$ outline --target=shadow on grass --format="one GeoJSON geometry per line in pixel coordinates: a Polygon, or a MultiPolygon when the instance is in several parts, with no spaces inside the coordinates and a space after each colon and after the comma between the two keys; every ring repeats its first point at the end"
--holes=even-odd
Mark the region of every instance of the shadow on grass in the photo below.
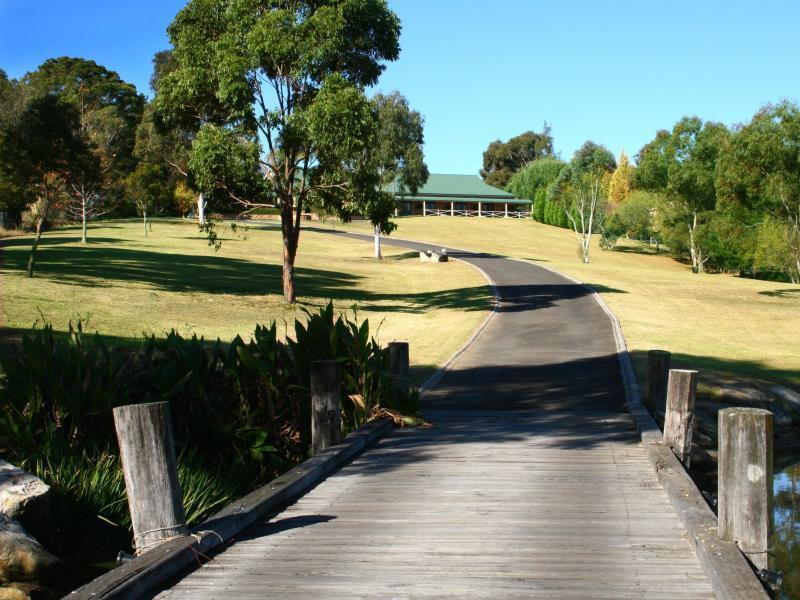
{"type": "Polygon", "coordinates": [[[793,288],[789,289],[782,289],[767,291],[762,291],[758,292],[759,294],[771,297],[784,298],[800,298],[800,288],[793,288]]]}
{"type": "Polygon", "coordinates": [[[657,252],[655,248],[643,243],[636,243],[629,245],[618,245],[614,247],[612,251],[630,254],[638,254],[652,256],[669,256],[664,247],[662,245],[657,252]]]}
{"type": "MultiPolygon", "coordinates": [[[[800,369],[775,369],[761,361],[753,360],[735,360],[709,356],[692,355],[681,353],[672,353],[671,360],[671,367],[698,370],[702,379],[705,374],[712,377],[729,376],[736,378],[746,379],[750,378],[785,384],[800,390],[800,369]]],[[[647,367],[647,351],[631,351],[631,355],[641,389],[644,384],[644,378],[647,367]]]]}
{"type": "Polygon", "coordinates": [[[589,286],[597,292],[600,293],[618,293],[627,294],[628,292],[620,289],[607,286],[601,284],[591,283],[584,283],[589,286]]]}
{"type": "MultiPolygon", "coordinates": [[[[282,286],[282,266],[223,257],[183,254],[173,254],[118,247],[60,246],[72,238],[50,237],[44,239],[37,256],[35,276],[63,284],[94,287],[106,287],[127,282],[145,283],[164,291],[184,292],[191,291],[214,294],[262,295],[281,292],[282,286]]],[[[298,289],[305,295],[335,299],[345,297],[350,298],[360,277],[350,274],[324,270],[299,268],[295,270],[298,289]]],[[[28,253],[16,252],[4,256],[6,269],[20,271],[24,269],[28,253]]]]}

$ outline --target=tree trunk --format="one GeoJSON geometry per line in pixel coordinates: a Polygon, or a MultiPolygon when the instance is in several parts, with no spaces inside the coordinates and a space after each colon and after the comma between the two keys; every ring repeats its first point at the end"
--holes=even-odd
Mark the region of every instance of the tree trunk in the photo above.
{"type": "Polygon", "coordinates": [[[290,240],[284,239],[283,268],[283,290],[285,301],[290,304],[294,304],[296,301],[294,279],[294,265],[296,250],[296,246],[293,248],[290,240]]]}
{"type": "Polygon", "coordinates": [[[692,222],[688,224],[690,247],[691,267],[693,273],[698,274],[703,272],[703,261],[695,239],[695,231],[697,227],[697,213],[693,213],[692,222]]]}
{"type": "Polygon", "coordinates": [[[86,208],[84,204],[81,216],[82,216],[82,243],[85,244],[87,243],[87,225],[86,208]]]}
{"type": "Polygon", "coordinates": [[[41,238],[42,230],[45,218],[44,216],[40,216],[37,221],[36,231],[36,235],[33,242],[29,256],[26,274],[28,278],[33,278],[35,255],[41,238]]]}
{"type": "Polygon", "coordinates": [[[205,214],[206,202],[204,197],[204,193],[200,192],[198,196],[197,204],[198,208],[198,217],[200,226],[205,224],[205,214]]]}
{"type": "Polygon", "coordinates": [[[145,236],[149,235],[148,234],[147,223],[147,214],[146,210],[143,210],[143,221],[145,236]]]}
{"type": "Polygon", "coordinates": [[[381,243],[381,232],[379,226],[375,226],[374,231],[374,255],[377,260],[382,260],[381,243]]]}

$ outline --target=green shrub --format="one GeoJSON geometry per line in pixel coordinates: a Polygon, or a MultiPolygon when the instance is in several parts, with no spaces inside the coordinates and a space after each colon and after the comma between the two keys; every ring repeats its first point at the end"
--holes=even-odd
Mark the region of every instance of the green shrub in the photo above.
{"type": "Polygon", "coordinates": [[[306,322],[295,320],[294,337],[284,342],[277,338],[277,325],[258,326],[249,343],[237,337],[231,343],[207,342],[201,337],[184,338],[174,331],[164,338],[148,337],[139,348],[111,346],[98,336],[84,335],[80,323],[64,339],[55,335],[50,325],[24,338],[20,352],[1,361],[6,377],[0,381],[0,446],[7,458],[33,471],[54,488],[51,548],[60,555],[75,555],[75,548],[98,548],[107,553],[130,542],[130,523],[115,439],[112,408],[123,404],[169,401],[179,459],[179,471],[188,523],[196,522],[306,458],[310,447],[310,363],[316,360],[337,360],[341,365],[344,433],[364,423],[375,409],[388,408],[415,415],[418,394],[402,390],[388,374],[389,353],[375,341],[368,322],[336,314],[331,303],[315,314],[308,313],[306,322]]]}

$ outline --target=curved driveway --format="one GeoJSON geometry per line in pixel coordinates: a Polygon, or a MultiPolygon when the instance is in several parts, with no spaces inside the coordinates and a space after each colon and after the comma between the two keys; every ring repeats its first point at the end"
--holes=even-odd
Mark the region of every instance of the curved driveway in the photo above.
{"type": "MultiPolygon", "coordinates": [[[[426,412],[433,427],[399,429],[281,512],[244,532],[233,545],[158,597],[167,598],[564,598],[574,599],[671,598],[713,598],[713,592],[622,408],[624,396],[610,320],[583,287],[533,264],[451,250],[450,254],[480,267],[493,281],[500,300],[498,311],[478,339],[452,362],[440,381],[426,396],[426,412]]],[[[386,239],[386,243],[424,250],[428,245],[386,239]]]]}

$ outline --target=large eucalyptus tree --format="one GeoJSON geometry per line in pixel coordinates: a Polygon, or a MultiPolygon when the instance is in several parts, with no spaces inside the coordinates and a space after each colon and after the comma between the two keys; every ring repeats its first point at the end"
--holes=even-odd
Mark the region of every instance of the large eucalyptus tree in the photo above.
{"type": "Polygon", "coordinates": [[[283,291],[286,302],[295,302],[294,267],[303,212],[312,201],[345,212],[347,203],[361,200],[378,187],[377,173],[359,161],[375,136],[377,120],[363,89],[377,82],[386,61],[398,58],[400,23],[384,0],[191,0],[168,28],[177,67],[162,78],[156,104],[165,121],[196,128],[190,163],[190,178],[198,189],[225,191],[246,210],[273,203],[280,207],[283,239],[283,291]]]}

